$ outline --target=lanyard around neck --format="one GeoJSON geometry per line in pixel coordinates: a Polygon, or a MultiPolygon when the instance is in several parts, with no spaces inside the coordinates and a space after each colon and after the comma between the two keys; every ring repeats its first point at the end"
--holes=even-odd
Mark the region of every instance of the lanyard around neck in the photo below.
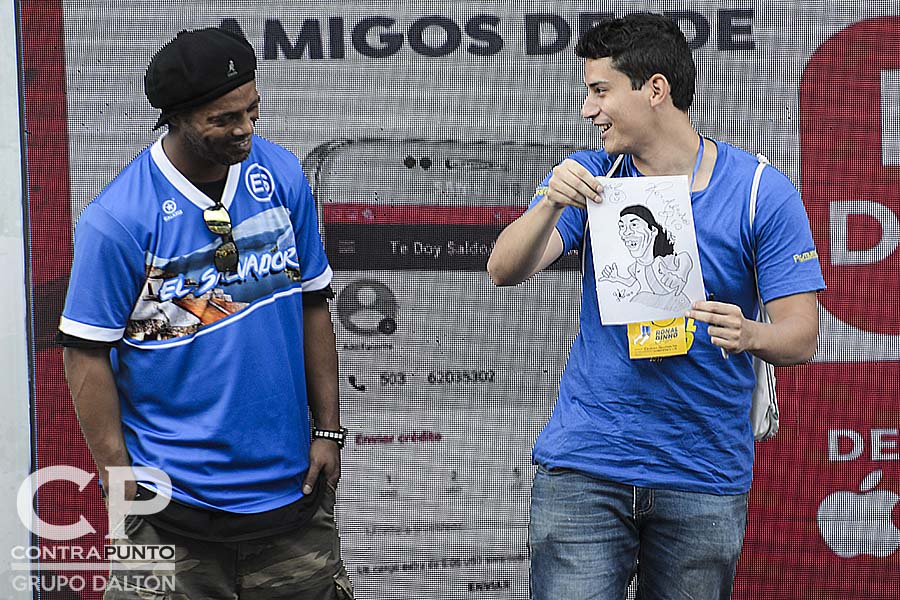
{"type": "Polygon", "coordinates": [[[699,147],[696,162],[692,174],[690,182],[689,192],[692,192],[695,178],[699,170],[701,164],[704,151],[704,139],[701,134],[699,137],[699,147]]]}
{"type": "MultiPolygon", "coordinates": [[[[702,135],[699,138],[699,147],[696,162],[691,177],[689,189],[692,193],[695,179],[701,164],[704,151],[704,139],[702,135]]],[[[633,156],[632,158],[629,154],[628,159],[630,175],[634,177],[642,175],[637,169],[634,163],[633,156]]],[[[611,170],[611,172],[615,169],[615,164],[611,170]]]]}

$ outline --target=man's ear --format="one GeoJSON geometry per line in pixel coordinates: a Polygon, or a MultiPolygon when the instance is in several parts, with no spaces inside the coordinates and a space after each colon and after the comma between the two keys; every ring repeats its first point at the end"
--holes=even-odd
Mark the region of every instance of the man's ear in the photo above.
{"type": "Polygon", "coordinates": [[[666,77],[660,73],[656,73],[646,81],[645,85],[650,93],[650,102],[652,107],[658,106],[671,97],[671,87],[666,77]]]}
{"type": "Polygon", "coordinates": [[[175,129],[179,129],[182,125],[187,117],[187,113],[183,112],[176,112],[171,115],[168,120],[168,125],[170,130],[175,129]]]}

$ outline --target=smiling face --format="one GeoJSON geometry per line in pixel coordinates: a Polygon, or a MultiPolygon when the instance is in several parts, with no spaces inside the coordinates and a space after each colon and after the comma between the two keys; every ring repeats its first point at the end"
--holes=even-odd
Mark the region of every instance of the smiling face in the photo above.
{"type": "Polygon", "coordinates": [[[649,109],[650,104],[647,84],[635,90],[629,77],[613,67],[612,58],[586,59],[584,63],[584,80],[587,92],[580,114],[600,129],[604,148],[609,154],[637,153],[650,128],[648,124],[650,116],[649,109]]]}
{"type": "Polygon", "coordinates": [[[174,129],[170,132],[183,145],[185,157],[199,165],[214,165],[226,167],[243,161],[248,157],[251,149],[255,123],[259,117],[260,98],[254,80],[237,88],[215,100],[173,120],[174,129]]]}
{"type": "Polygon", "coordinates": [[[646,257],[652,259],[652,251],[658,232],[656,228],[650,227],[648,223],[636,215],[632,214],[628,214],[621,216],[618,222],[618,228],[619,234],[626,248],[631,255],[636,258],[646,257]]]}

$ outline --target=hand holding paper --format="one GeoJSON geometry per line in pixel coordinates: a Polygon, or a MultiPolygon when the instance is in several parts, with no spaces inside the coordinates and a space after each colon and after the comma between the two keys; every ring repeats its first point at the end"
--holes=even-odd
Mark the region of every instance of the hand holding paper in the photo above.
{"type": "Polygon", "coordinates": [[[545,197],[548,202],[555,207],[565,206],[567,205],[585,209],[588,199],[596,203],[601,201],[602,186],[598,181],[583,165],[572,159],[567,159],[552,169],[552,174],[548,184],[548,190],[545,197]]]}

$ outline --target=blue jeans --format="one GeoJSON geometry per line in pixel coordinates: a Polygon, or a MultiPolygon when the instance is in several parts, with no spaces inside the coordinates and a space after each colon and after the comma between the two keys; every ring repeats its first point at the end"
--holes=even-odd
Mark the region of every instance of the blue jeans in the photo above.
{"type": "Polygon", "coordinates": [[[572,470],[560,469],[547,470],[539,465],[533,483],[529,532],[532,600],[624,600],[632,576],[637,574],[639,600],[674,599],[717,600],[730,598],[736,564],[741,551],[747,515],[747,495],[723,496],[636,487],[597,479],[572,470]]]}

